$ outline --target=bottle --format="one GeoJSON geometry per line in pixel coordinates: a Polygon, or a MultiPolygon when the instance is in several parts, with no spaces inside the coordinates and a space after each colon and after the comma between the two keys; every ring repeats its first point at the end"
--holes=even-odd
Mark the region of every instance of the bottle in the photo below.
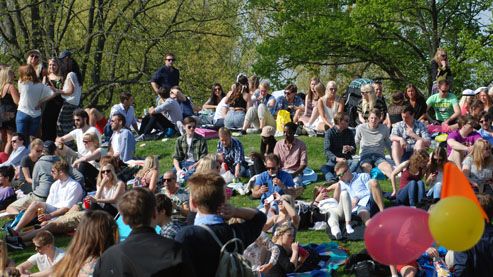
{"type": "Polygon", "coordinates": [[[450,276],[450,271],[449,271],[447,266],[443,260],[443,259],[438,257],[434,257],[433,260],[433,264],[437,273],[437,277],[446,277],[450,276]]]}

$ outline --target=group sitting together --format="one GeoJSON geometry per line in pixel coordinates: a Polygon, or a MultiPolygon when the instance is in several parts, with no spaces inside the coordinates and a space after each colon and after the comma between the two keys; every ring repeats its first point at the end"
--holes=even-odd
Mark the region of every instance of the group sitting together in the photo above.
{"type": "MultiPolygon", "coordinates": [[[[295,241],[301,220],[296,201],[306,185],[304,173],[309,165],[307,147],[299,135],[323,134],[326,162],[320,169],[327,183],[316,188],[311,205],[320,208],[335,240],[354,232],[354,217],[367,224],[376,213],[385,209],[385,196],[395,204],[419,207],[439,200],[445,162],[450,161],[462,169],[474,189],[487,204],[493,194],[491,146],[493,140],[491,98],[486,90],[464,92],[466,100],[459,102],[449,90],[449,79],[437,79],[437,92],[427,99],[411,84],[405,91],[392,94],[392,102],[388,107],[382,93],[382,84],[378,82],[361,86],[361,98],[353,114],[348,110],[333,80],[324,86],[318,78],[311,79],[307,95],[299,94],[296,86],[290,83],[279,98],[271,95],[269,82],[240,75],[227,94],[219,84],[214,84],[211,95],[200,111],[178,87],[179,71],[173,67],[174,55],[165,54],[165,65],[152,76],[151,85],[157,97],[155,107],[149,107],[141,119],[135,114],[132,95],[128,92],[120,93],[120,103],[112,107],[108,116],[94,108],[80,109],[81,79],[77,65],[67,50],[56,59],[51,59],[47,71],[39,64],[40,52],[29,51],[27,64],[19,68],[18,89],[13,84],[13,71],[5,65],[0,68],[1,108],[11,105],[13,109],[3,109],[1,132],[6,142],[0,155],[0,207],[16,219],[7,227],[6,245],[11,249],[21,249],[32,242],[38,253],[17,267],[19,273],[38,276],[216,276],[224,269],[220,262],[222,246],[236,237],[245,248],[243,255],[251,264],[254,271],[263,276],[281,276],[304,269],[308,252],[295,241]],[[135,154],[136,141],[165,137],[177,136],[170,170],[161,174],[157,156],[149,156],[139,162],[135,154]],[[250,179],[251,198],[260,199],[258,209],[235,207],[230,204],[225,175],[232,177],[231,183],[250,179]],[[241,141],[234,134],[260,133],[260,150],[246,157],[241,141]],[[210,153],[206,140],[195,131],[199,127],[216,129],[219,138],[214,153],[210,153]],[[66,252],[54,246],[54,234],[72,233],[76,233],[66,252]],[[133,230],[123,242],[119,242],[115,217],[133,230]],[[378,180],[390,179],[392,191],[383,192],[378,180]],[[290,119],[278,129],[278,115],[282,110],[290,119]],[[433,139],[439,134],[448,133],[439,145],[433,139]],[[53,117],[50,103],[58,104],[57,117],[53,117]],[[28,273],[35,264],[40,272],[28,273]]],[[[465,272],[477,266],[468,254],[456,253],[456,272],[465,272]]],[[[396,265],[402,274],[416,273],[417,269],[411,265],[396,265]]],[[[231,252],[240,246],[237,241],[224,247],[231,252]]]]}

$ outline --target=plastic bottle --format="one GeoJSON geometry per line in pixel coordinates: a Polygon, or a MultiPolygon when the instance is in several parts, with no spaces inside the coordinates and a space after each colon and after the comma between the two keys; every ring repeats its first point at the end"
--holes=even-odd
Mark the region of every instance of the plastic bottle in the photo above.
{"type": "Polygon", "coordinates": [[[450,271],[449,271],[447,266],[442,258],[436,257],[434,257],[433,260],[433,264],[437,273],[437,277],[446,277],[450,276],[450,271]]]}

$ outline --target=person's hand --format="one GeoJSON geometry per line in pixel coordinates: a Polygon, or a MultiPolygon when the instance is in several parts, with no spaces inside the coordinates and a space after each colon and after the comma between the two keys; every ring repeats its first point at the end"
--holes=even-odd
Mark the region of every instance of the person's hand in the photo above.
{"type": "Polygon", "coordinates": [[[439,257],[439,253],[436,248],[432,247],[431,247],[427,249],[426,252],[430,257],[439,257]]]}
{"type": "Polygon", "coordinates": [[[396,191],[394,188],[391,194],[391,198],[395,197],[396,195],[396,191]]]}
{"type": "Polygon", "coordinates": [[[467,148],[467,152],[470,153],[472,153],[473,149],[473,146],[468,146],[467,148]]]}
{"type": "Polygon", "coordinates": [[[234,216],[236,208],[230,204],[226,204],[225,202],[220,208],[219,214],[225,219],[228,220],[234,216]]]}
{"type": "Polygon", "coordinates": [[[42,222],[47,221],[48,221],[54,217],[52,216],[48,213],[43,213],[45,214],[38,215],[38,221],[42,222]]]}
{"type": "Polygon", "coordinates": [[[273,195],[275,200],[281,200],[281,197],[279,193],[278,192],[274,192],[273,195]]]}
{"type": "Polygon", "coordinates": [[[356,207],[359,200],[360,199],[354,198],[351,199],[352,206],[353,208],[356,207]]]}
{"type": "Polygon", "coordinates": [[[443,59],[445,60],[441,60],[441,61],[440,64],[441,62],[441,67],[444,68],[446,68],[448,63],[447,60],[443,59]]]}
{"type": "Polygon", "coordinates": [[[261,265],[258,270],[260,271],[258,272],[264,273],[268,273],[273,266],[273,264],[271,263],[266,263],[268,264],[261,265]]]}
{"type": "Polygon", "coordinates": [[[299,243],[297,242],[293,242],[291,245],[292,252],[296,252],[297,253],[299,249],[299,243]]]}
{"type": "Polygon", "coordinates": [[[269,189],[268,188],[266,185],[261,185],[259,190],[262,194],[268,192],[269,189]]]}
{"type": "MultiPolygon", "coordinates": [[[[336,157],[336,162],[344,162],[347,160],[344,158],[336,157]]],[[[346,153],[344,151],[343,149],[343,153],[346,153]]]]}
{"type": "Polygon", "coordinates": [[[281,180],[279,178],[275,177],[272,181],[274,185],[279,186],[282,184],[281,180]]]}
{"type": "Polygon", "coordinates": [[[265,199],[264,200],[264,207],[267,215],[268,210],[269,212],[270,207],[270,203],[265,199]]]}
{"type": "Polygon", "coordinates": [[[155,112],[155,108],[154,107],[150,107],[148,110],[149,115],[150,114],[154,114],[155,112]]]}

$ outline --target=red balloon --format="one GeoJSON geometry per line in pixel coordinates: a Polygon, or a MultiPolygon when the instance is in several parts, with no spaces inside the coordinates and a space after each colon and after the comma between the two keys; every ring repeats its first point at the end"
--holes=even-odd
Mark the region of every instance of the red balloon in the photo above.
{"type": "Polygon", "coordinates": [[[429,229],[428,222],[428,213],[421,209],[414,208],[403,206],[387,208],[373,217],[367,226],[365,232],[364,237],[366,248],[373,259],[383,264],[390,265],[401,265],[406,264],[415,260],[433,243],[433,238],[429,229]]]}

